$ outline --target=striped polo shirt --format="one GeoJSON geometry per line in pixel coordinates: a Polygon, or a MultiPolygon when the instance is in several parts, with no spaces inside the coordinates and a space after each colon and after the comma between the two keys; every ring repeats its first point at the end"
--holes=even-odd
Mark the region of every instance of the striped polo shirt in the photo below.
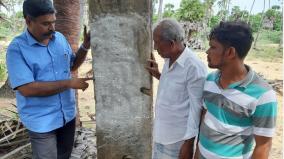
{"type": "Polygon", "coordinates": [[[269,137],[272,137],[274,133],[277,113],[277,104],[276,95],[271,86],[247,66],[248,71],[249,70],[244,80],[229,85],[227,89],[222,89],[219,85],[220,70],[208,75],[204,88],[204,106],[207,111],[203,121],[201,125],[199,137],[199,147],[201,154],[201,158],[212,159],[246,159],[251,157],[254,145],[254,135],[269,137]]]}

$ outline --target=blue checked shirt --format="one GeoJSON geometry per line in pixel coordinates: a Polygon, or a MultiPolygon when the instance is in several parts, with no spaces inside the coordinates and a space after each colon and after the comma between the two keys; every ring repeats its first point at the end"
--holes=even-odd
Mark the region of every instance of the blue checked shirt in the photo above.
{"type": "MultiPolygon", "coordinates": [[[[9,78],[12,88],[15,89],[20,86],[33,82],[41,82],[65,80],[71,78],[71,74],[70,69],[75,58],[75,56],[72,52],[70,45],[62,34],[58,32],[55,33],[47,46],[41,44],[35,40],[27,30],[19,36],[13,39],[7,50],[7,65],[9,78]]],[[[41,133],[44,132],[48,132],[61,127],[74,118],[76,114],[75,99],[75,94],[73,89],[68,89],[60,93],[49,96],[39,97],[26,97],[16,90],[17,107],[20,118],[26,128],[32,131],[41,133]]]]}

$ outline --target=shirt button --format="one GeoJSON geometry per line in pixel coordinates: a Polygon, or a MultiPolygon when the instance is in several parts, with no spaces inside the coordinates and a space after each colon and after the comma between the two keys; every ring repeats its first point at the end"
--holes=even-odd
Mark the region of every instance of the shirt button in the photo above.
{"type": "Polygon", "coordinates": [[[57,74],[59,72],[54,72],[57,74]]]}

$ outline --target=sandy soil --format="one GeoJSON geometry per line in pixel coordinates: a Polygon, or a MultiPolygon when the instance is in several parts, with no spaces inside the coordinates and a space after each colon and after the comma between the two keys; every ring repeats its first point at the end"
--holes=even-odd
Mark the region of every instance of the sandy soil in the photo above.
{"type": "MultiPolygon", "coordinates": [[[[95,102],[94,97],[93,82],[91,81],[87,83],[89,83],[89,88],[84,91],[79,91],[79,104],[81,120],[84,126],[89,127],[95,127],[95,122],[90,119],[89,115],[95,114],[95,102]]],[[[268,79],[274,80],[275,79],[282,79],[283,69],[282,62],[265,62],[258,60],[250,60],[245,62],[250,65],[256,72],[260,72],[262,74],[268,79]]],[[[283,127],[283,123],[282,100],[282,96],[278,94],[278,108],[277,125],[275,137],[273,139],[273,143],[271,152],[270,159],[282,159],[283,157],[282,153],[283,139],[282,135],[283,127]]],[[[85,77],[86,73],[91,69],[92,65],[91,59],[91,55],[89,54],[85,62],[79,70],[79,77],[85,77]]],[[[5,99],[1,98],[0,101],[0,107],[2,111],[6,107],[12,108],[10,103],[15,103],[15,99],[5,99]]],[[[154,53],[159,65],[159,69],[162,69],[163,63],[163,59],[159,57],[158,53],[154,53]]],[[[154,101],[155,101],[158,82],[155,78],[153,85],[154,93],[154,101]]],[[[200,58],[207,64],[206,59],[206,55],[203,53],[197,53],[200,58]]]]}

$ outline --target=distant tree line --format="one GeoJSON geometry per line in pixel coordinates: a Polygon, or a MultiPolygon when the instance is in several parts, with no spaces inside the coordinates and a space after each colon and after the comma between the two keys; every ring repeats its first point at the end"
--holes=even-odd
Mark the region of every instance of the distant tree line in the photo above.
{"type": "MultiPolygon", "coordinates": [[[[250,9],[250,11],[246,10],[242,10],[239,6],[234,6],[230,7],[230,0],[205,0],[201,2],[201,0],[182,0],[178,9],[174,11],[174,5],[169,3],[164,5],[163,14],[163,18],[170,17],[178,19],[180,21],[187,21],[195,23],[199,22],[203,22],[210,28],[214,26],[223,20],[229,20],[233,21],[238,20],[242,20],[250,23],[252,27],[254,32],[257,32],[261,28],[274,30],[277,31],[282,31],[282,10],[280,6],[276,5],[269,7],[269,9],[262,13],[252,14],[251,11],[253,8],[255,0],[253,0],[250,9]],[[215,15],[212,8],[212,7],[216,3],[220,9],[215,15]]],[[[157,21],[157,14],[154,14],[153,21],[157,21]]],[[[155,4],[159,2],[156,0],[152,2],[155,4]]],[[[262,3],[263,1],[258,1],[258,3],[262,3]]],[[[265,0],[264,0],[264,4],[265,4],[265,0]]]]}

